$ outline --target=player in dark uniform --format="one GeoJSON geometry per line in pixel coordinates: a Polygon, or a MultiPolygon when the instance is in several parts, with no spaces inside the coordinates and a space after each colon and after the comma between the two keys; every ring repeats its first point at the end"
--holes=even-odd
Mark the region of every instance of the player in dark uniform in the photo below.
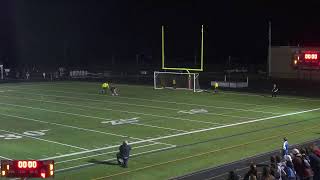
{"type": "Polygon", "coordinates": [[[119,94],[117,92],[117,88],[115,86],[111,85],[110,84],[110,89],[112,96],[118,96],[119,94]]]}
{"type": "Polygon", "coordinates": [[[131,148],[131,147],[128,143],[127,141],[124,141],[122,145],[119,148],[119,152],[117,154],[117,160],[119,165],[122,165],[122,167],[127,168],[128,166],[128,162],[130,154],[131,148]],[[121,159],[122,161],[122,162],[120,161],[121,159]]]}
{"type": "Polygon", "coordinates": [[[272,97],[276,97],[278,93],[278,89],[276,84],[273,85],[272,93],[272,97]]]}

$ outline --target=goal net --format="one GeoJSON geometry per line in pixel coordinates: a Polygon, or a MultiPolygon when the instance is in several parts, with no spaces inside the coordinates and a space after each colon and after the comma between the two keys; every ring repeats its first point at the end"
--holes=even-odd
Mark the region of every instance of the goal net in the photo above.
{"type": "Polygon", "coordinates": [[[154,74],[154,89],[162,89],[166,88],[173,89],[178,89],[193,90],[193,92],[197,92],[201,91],[199,83],[199,73],[188,73],[168,72],[163,72],[155,71],[154,74]]]}

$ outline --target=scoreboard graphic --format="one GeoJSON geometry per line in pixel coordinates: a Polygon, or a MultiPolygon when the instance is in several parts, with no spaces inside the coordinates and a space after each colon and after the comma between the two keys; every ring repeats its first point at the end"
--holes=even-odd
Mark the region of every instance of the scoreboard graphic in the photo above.
{"type": "Polygon", "coordinates": [[[14,178],[53,178],[54,176],[54,161],[52,160],[46,160],[42,161],[38,160],[1,160],[1,177],[14,178]]]}
{"type": "Polygon", "coordinates": [[[294,51],[293,56],[293,60],[292,62],[295,69],[315,70],[319,70],[320,68],[320,50],[315,50],[309,49],[311,50],[300,50],[294,51]]]}

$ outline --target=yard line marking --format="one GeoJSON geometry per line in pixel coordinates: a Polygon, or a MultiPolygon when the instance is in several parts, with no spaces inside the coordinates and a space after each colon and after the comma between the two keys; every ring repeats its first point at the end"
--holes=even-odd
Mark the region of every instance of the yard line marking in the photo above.
{"type": "MultiPolygon", "coordinates": [[[[26,98],[17,98],[20,99],[24,99],[34,101],[38,101],[52,103],[61,104],[71,106],[75,106],[88,108],[93,109],[105,110],[119,112],[127,113],[131,114],[135,114],[148,116],[164,118],[170,119],[174,119],[178,120],[194,122],[201,123],[217,125],[221,125],[221,123],[215,123],[207,121],[202,121],[194,120],[190,119],[182,118],[167,116],[158,115],[152,114],[144,113],[129,111],[121,110],[117,110],[109,108],[101,108],[89,106],[82,105],[76,104],[72,104],[63,102],[53,101],[45,100],[41,100],[26,98]]],[[[17,97],[4,96],[0,95],[0,97],[16,98],[17,97]]]]}
{"type": "Polygon", "coordinates": [[[131,124],[142,126],[150,127],[162,129],[170,130],[183,132],[187,132],[189,131],[182,130],[171,128],[164,127],[152,125],[147,124],[135,123],[128,123],[131,124]]]}
{"type": "MultiPolygon", "coordinates": [[[[70,82],[67,83],[63,82],[52,82],[50,83],[35,84],[25,83],[20,83],[20,85],[16,85],[4,86],[1,87],[12,88],[28,87],[41,86],[46,86],[51,85],[49,86],[56,85],[70,85],[70,82]]],[[[256,96],[261,97],[261,94],[265,94],[264,95],[267,93],[255,94],[244,93],[229,91],[230,92],[223,91],[220,93],[227,94],[232,94],[246,96],[256,96]]],[[[303,98],[289,97],[285,97],[281,96],[276,98],[293,100],[310,101],[320,101],[320,99],[303,98]]],[[[153,86],[137,85],[117,84],[118,86],[135,87],[143,87],[153,89],[153,86]]],[[[151,99],[137,98],[121,96],[116,97],[119,98],[121,98],[132,99],[150,101],[154,101],[151,99]]],[[[261,106],[266,106],[261,104],[239,103],[235,102],[231,102],[229,103],[239,104],[261,106]]],[[[75,90],[79,90],[77,89],[76,89],[68,87],[64,87],[60,89],[75,90]]],[[[74,93],[77,94],[84,94],[95,95],[97,94],[89,93],[74,93]]],[[[97,83],[93,83],[97,86],[101,85],[98,83],[97,83]]],[[[85,83],[82,82],[77,84],[81,84],[79,85],[85,84],[85,83]]],[[[86,84],[89,84],[91,83],[86,82],[86,84]]],[[[43,89],[38,89],[41,90],[45,90],[43,89]]],[[[33,88],[31,89],[35,89],[37,88],[33,88]]],[[[219,102],[223,102],[225,101],[221,101],[219,102]]],[[[74,83],[76,82],[71,82],[74,83]]]]}
{"type": "MultiPolygon", "coordinates": [[[[0,115],[22,119],[32,121],[46,124],[50,124],[59,126],[71,128],[85,131],[90,132],[98,133],[103,134],[116,136],[120,137],[133,139],[140,140],[144,140],[144,139],[132,137],[122,135],[111,133],[101,131],[90,129],[78,127],[69,125],[65,125],[63,124],[50,122],[38,120],[36,119],[19,116],[13,115],[8,114],[0,113],[0,115]]],[[[172,145],[170,144],[160,142],[154,142],[156,143],[161,144],[172,145]]],[[[151,141],[149,142],[153,142],[155,141],[151,141]]]]}
{"type": "MultiPolygon", "coordinates": [[[[26,108],[39,110],[44,111],[59,113],[64,114],[72,115],[76,116],[92,118],[94,119],[111,120],[109,119],[93,116],[89,116],[75,113],[62,112],[64,111],[51,110],[43,108],[36,108],[36,107],[20,105],[8,103],[1,103],[0,101],[0,104],[11,106],[26,108]]],[[[136,123],[128,123],[130,124],[134,124],[134,125],[150,127],[162,129],[173,130],[178,131],[185,132],[187,131],[176,129],[171,128],[156,126],[146,124],[136,123]]],[[[104,121],[100,123],[107,123],[112,121],[104,121]]]]}
{"type": "MultiPolygon", "coordinates": [[[[117,173],[100,177],[94,178],[90,180],[96,180],[110,178],[112,177],[139,171],[147,169],[172,163],[189,159],[206,155],[210,154],[227,150],[229,150],[245,146],[259,142],[269,140],[271,140],[275,138],[281,137],[283,135],[276,135],[272,136],[255,140],[244,143],[239,144],[212,150],[191,155],[180,158],[175,159],[167,161],[149,165],[143,167],[117,173]]],[[[310,130],[310,127],[309,129],[305,129],[293,131],[286,134],[285,135],[293,134],[297,133],[304,132],[307,130],[310,130]]],[[[311,127],[311,129],[316,128],[320,128],[317,126],[315,127],[311,127]]]]}
{"type": "MultiPolygon", "coordinates": [[[[300,114],[309,112],[318,111],[320,110],[320,108],[315,108],[317,109],[313,109],[295,112],[274,116],[262,118],[257,119],[248,121],[241,122],[230,124],[219,126],[203,129],[192,131],[188,131],[190,132],[176,134],[159,137],[148,139],[146,139],[141,141],[131,142],[130,145],[142,143],[150,141],[154,141],[176,137],[193,134],[203,132],[219,129],[236,126],[247,124],[264,121],[272,119],[300,114]]],[[[79,152],[74,153],[66,154],[60,156],[50,157],[53,159],[61,158],[66,157],[82,154],[89,153],[102,150],[113,148],[118,146],[120,145],[115,145],[117,146],[111,146],[102,148],[79,152]]]]}
{"type": "Polygon", "coordinates": [[[82,117],[92,118],[97,119],[106,120],[110,120],[112,119],[98,117],[94,116],[90,116],[81,114],[74,113],[70,113],[62,111],[52,110],[43,108],[39,108],[30,106],[20,105],[8,103],[1,103],[0,101],[0,104],[11,106],[20,107],[26,108],[39,110],[43,111],[52,112],[63,114],[72,115],[82,117]]]}
{"type": "Polygon", "coordinates": [[[2,156],[0,156],[1,159],[9,160],[13,160],[12,159],[2,156]]]}
{"type": "MultiPolygon", "coordinates": [[[[57,162],[55,162],[55,164],[59,164],[69,162],[78,160],[92,157],[103,155],[115,153],[119,152],[119,150],[115,151],[112,151],[103,153],[95,154],[91,155],[78,158],[66,160],[57,162]]],[[[156,143],[152,143],[154,144],[149,144],[135,147],[131,148],[133,149],[137,149],[145,147],[150,146],[156,145],[156,143]]]]}
{"type": "MultiPolygon", "coordinates": [[[[175,146],[171,146],[171,147],[160,148],[158,149],[147,151],[139,153],[134,154],[130,155],[133,157],[136,156],[150,153],[164,150],[172,148],[176,147],[175,146]]],[[[87,163],[85,164],[79,165],[66,168],[62,169],[55,170],[55,172],[59,172],[68,170],[78,168],[83,167],[94,164],[96,163],[87,163]]],[[[102,160],[106,162],[109,161],[117,159],[115,158],[109,158],[111,159],[102,160]]]]}
{"type": "MultiPolygon", "coordinates": [[[[238,102],[234,102],[218,100],[215,100],[215,102],[222,102],[231,104],[248,105],[256,106],[273,107],[277,107],[277,105],[270,105],[258,104],[238,102]]],[[[35,85],[25,84],[21,86],[40,86],[41,89],[41,86],[52,85],[52,84],[61,85],[70,85],[70,83],[54,82],[51,84],[39,84],[35,85]]],[[[131,87],[142,87],[149,88],[151,87],[153,90],[153,87],[150,86],[136,85],[118,84],[116,84],[120,86],[131,87]]],[[[155,101],[154,99],[136,98],[122,96],[117,98],[135,99],[138,100],[151,101],[155,101]]],[[[76,90],[76,89],[68,87],[64,87],[59,89],[72,90],[72,91],[76,90]]],[[[80,93],[83,94],[95,95],[97,94],[87,93],[80,93]]],[[[77,83],[83,85],[84,84],[82,81],[81,83],[77,83]]],[[[98,85],[100,84],[96,83],[94,83],[98,85]]],[[[17,87],[16,85],[15,87],[17,87]]],[[[19,87],[21,87],[20,85],[19,87]]],[[[67,92],[66,90],[65,92],[67,92]]],[[[223,91],[222,93],[224,93],[223,91]]],[[[80,94],[79,92],[78,94],[80,94]]]]}
{"type": "MultiPolygon", "coordinates": [[[[120,98],[131,99],[147,101],[153,102],[157,102],[173,104],[184,105],[189,105],[203,107],[208,107],[218,109],[225,109],[238,111],[255,112],[267,114],[280,114],[278,113],[262,111],[257,111],[249,109],[243,109],[227,107],[219,106],[214,106],[198,104],[189,103],[177,102],[172,101],[156,100],[150,99],[138,98],[126,97],[118,96],[113,98],[120,98]]],[[[103,101],[99,100],[87,99],[86,97],[86,100],[98,101],[103,102],[111,102],[115,104],[122,104],[134,106],[138,106],[152,108],[160,109],[164,109],[173,110],[170,108],[160,107],[154,106],[142,105],[126,103],[114,102],[115,101],[105,100],[103,101]]],[[[83,94],[87,95],[98,96],[102,96],[98,94],[86,93],[70,92],[66,91],[48,90],[33,88],[31,89],[25,88],[26,90],[33,91],[41,90],[49,92],[58,92],[68,94],[78,94],[83,95],[83,94]]],[[[38,95],[46,96],[59,97],[71,98],[78,99],[84,99],[82,98],[72,97],[68,96],[48,95],[44,94],[40,94],[36,93],[38,95]]],[[[35,93],[17,92],[15,93],[27,94],[31,94],[35,95],[35,93]]]]}
{"type": "Polygon", "coordinates": [[[18,133],[11,131],[9,131],[1,129],[0,130],[1,131],[14,134],[21,136],[22,136],[34,139],[41,141],[47,142],[51,143],[65,146],[74,148],[84,150],[86,151],[90,149],[88,149],[72,145],[67,144],[54,141],[48,140],[41,138],[30,136],[23,134],[18,133]]]}

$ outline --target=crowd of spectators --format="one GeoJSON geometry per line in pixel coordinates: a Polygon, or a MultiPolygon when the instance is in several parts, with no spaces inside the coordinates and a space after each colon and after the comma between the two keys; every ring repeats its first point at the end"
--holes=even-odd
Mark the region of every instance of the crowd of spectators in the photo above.
{"type": "Polygon", "coordinates": [[[238,180],[242,179],[247,180],[320,180],[320,148],[313,144],[312,145],[298,149],[296,148],[281,155],[273,156],[270,157],[270,162],[266,164],[259,164],[251,163],[249,169],[243,178],[234,171],[229,172],[228,180],[238,180]]]}

